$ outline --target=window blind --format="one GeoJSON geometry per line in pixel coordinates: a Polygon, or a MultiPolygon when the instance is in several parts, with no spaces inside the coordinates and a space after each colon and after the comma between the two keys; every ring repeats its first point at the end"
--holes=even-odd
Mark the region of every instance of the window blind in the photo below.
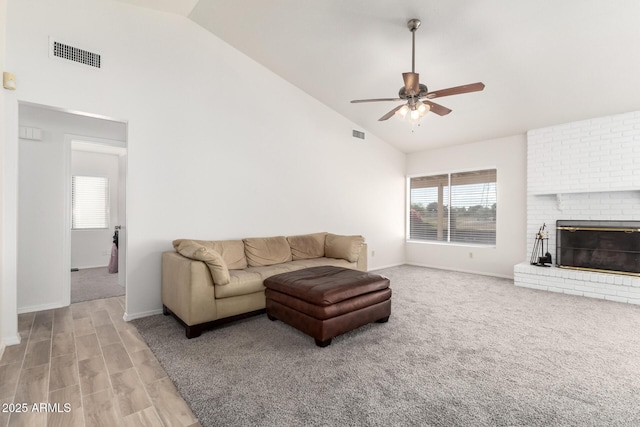
{"type": "Polygon", "coordinates": [[[109,185],[108,178],[103,177],[81,176],[72,176],[72,229],[100,229],[109,228],[109,185]]]}
{"type": "Polygon", "coordinates": [[[497,174],[495,169],[415,177],[410,179],[410,211],[409,238],[413,240],[422,240],[482,244],[494,245],[496,240],[496,225],[497,193],[496,188],[497,174]]]}
{"type": "Polygon", "coordinates": [[[410,184],[411,188],[410,195],[411,200],[410,215],[410,239],[416,239],[448,241],[448,221],[449,175],[444,175],[428,176],[412,178],[410,184]]]}
{"type": "Polygon", "coordinates": [[[450,242],[457,242],[485,244],[495,244],[496,238],[496,210],[497,206],[496,193],[496,169],[451,174],[451,231],[450,242]]]}

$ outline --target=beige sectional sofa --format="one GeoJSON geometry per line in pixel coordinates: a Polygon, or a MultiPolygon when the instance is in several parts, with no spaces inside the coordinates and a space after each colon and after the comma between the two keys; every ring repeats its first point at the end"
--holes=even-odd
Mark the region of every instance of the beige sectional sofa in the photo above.
{"type": "Polygon", "coordinates": [[[248,238],[240,240],[209,241],[182,239],[175,240],[173,244],[175,251],[164,252],[162,256],[162,293],[163,311],[165,315],[172,314],[185,328],[187,338],[197,337],[206,328],[264,312],[265,306],[264,279],[277,274],[316,266],[331,265],[367,271],[367,249],[362,236],[347,236],[328,233],[315,233],[286,237],[248,238]]]}

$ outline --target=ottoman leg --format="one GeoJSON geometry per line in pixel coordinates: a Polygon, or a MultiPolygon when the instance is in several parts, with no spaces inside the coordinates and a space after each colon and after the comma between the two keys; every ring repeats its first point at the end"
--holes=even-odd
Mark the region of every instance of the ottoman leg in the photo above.
{"type": "Polygon", "coordinates": [[[331,344],[332,339],[331,338],[323,341],[322,341],[318,339],[315,339],[315,342],[318,347],[326,347],[331,344]]]}
{"type": "Polygon", "coordinates": [[[267,314],[268,319],[272,321],[274,321],[278,320],[278,319],[270,314],[267,314]]]}
{"type": "Polygon", "coordinates": [[[384,317],[380,319],[376,320],[376,323],[384,323],[388,322],[389,318],[389,316],[385,316],[387,317],[384,317]]]}

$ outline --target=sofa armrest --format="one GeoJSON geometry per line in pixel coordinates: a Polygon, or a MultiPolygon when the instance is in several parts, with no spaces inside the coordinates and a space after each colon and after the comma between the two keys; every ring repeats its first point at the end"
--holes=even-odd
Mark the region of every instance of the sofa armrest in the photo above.
{"type": "Polygon", "coordinates": [[[362,272],[367,272],[368,270],[368,248],[366,243],[362,243],[361,251],[359,257],[357,261],[357,270],[364,271],[362,272]]]}
{"type": "Polygon", "coordinates": [[[190,259],[175,252],[163,252],[162,257],[162,303],[184,322],[188,325],[194,325],[206,322],[216,318],[216,307],[213,281],[209,270],[204,262],[190,259]]]}

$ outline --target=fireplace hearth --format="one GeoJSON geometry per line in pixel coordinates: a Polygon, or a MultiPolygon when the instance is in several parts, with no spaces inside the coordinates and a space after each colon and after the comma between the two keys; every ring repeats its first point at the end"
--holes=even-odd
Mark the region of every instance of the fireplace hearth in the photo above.
{"type": "Polygon", "coordinates": [[[556,259],[558,267],[582,270],[640,276],[640,221],[587,221],[557,220],[556,225],[556,259]]]}

